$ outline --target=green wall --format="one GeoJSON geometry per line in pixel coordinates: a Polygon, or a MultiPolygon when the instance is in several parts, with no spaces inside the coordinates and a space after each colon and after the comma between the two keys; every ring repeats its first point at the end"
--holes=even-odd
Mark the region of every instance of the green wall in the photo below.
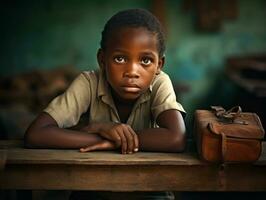
{"type": "Polygon", "coordinates": [[[4,37],[1,37],[1,41],[4,53],[3,57],[0,62],[2,75],[20,73],[36,69],[43,69],[52,68],[64,65],[72,65],[81,70],[97,68],[96,59],[96,52],[99,47],[100,35],[104,25],[108,18],[112,16],[115,12],[122,9],[134,7],[148,7],[150,1],[141,1],[119,0],[114,2],[99,0],[95,1],[81,0],[70,0],[62,1],[56,0],[52,1],[38,0],[30,1],[17,1],[17,3],[10,3],[2,8],[2,12],[4,28],[4,37]]]}
{"type": "MultiPolygon", "coordinates": [[[[200,33],[194,30],[194,14],[182,11],[180,3],[176,1],[168,1],[168,26],[169,30],[168,41],[168,66],[167,70],[175,81],[179,81],[186,82],[191,88],[191,92],[183,95],[183,101],[190,111],[194,110],[197,106],[201,106],[199,101],[208,101],[208,99],[204,99],[210,92],[220,97],[234,98],[231,96],[232,89],[222,76],[225,65],[225,60],[228,56],[245,54],[266,52],[266,1],[260,0],[248,1],[250,0],[238,0],[238,16],[236,20],[226,21],[223,22],[221,31],[217,33],[200,33]],[[224,91],[228,94],[219,94],[224,91]],[[216,82],[221,81],[220,84],[216,82]]],[[[221,99],[221,102],[226,99],[221,99]]]]}
{"type": "MultiPolygon", "coordinates": [[[[0,41],[1,41],[0,72],[2,76],[18,74],[38,69],[49,69],[65,65],[71,65],[80,70],[93,69],[97,68],[96,57],[96,52],[99,46],[100,35],[106,20],[120,9],[140,7],[150,9],[152,4],[151,0],[128,0],[106,1],[102,0],[92,1],[81,0],[51,1],[40,0],[22,1],[17,0],[2,4],[0,9],[2,27],[0,41]]],[[[266,0],[238,0],[239,13],[237,19],[232,21],[224,21],[221,32],[215,33],[200,33],[195,30],[194,22],[195,12],[191,11],[185,12],[182,8],[182,0],[167,0],[166,5],[166,23],[168,32],[167,39],[167,47],[165,71],[169,73],[175,84],[181,83],[190,86],[190,91],[179,96],[180,100],[187,110],[192,113],[212,90],[221,92],[217,81],[221,81],[225,58],[231,55],[251,53],[266,52],[266,0]],[[213,87],[217,85],[218,89],[213,87]]],[[[229,84],[225,88],[228,92],[233,92],[229,84]]]]}

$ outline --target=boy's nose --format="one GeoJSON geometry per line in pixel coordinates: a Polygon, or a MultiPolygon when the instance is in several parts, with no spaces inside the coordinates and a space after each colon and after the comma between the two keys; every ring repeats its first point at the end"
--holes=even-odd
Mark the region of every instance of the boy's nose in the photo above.
{"type": "Polygon", "coordinates": [[[125,77],[136,78],[140,77],[139,76],[138,69],[138,64],[134,63],[132,63],[128,65],[124,74],[125,77]]]}

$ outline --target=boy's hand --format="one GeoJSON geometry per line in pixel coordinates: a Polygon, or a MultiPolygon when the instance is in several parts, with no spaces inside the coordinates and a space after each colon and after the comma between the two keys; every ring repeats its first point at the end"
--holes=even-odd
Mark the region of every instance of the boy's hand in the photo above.
{"type": "Polygon", "coordinates": [[[100,150],[112,150],[116,149],[116,146],[114,142],[108,140],[104,140],[99,143],[95,144],[94,145],[82,148],[80,148],[80,152],[86,152],[100,150]]]}
{"type": "Polygon", "coordinates": [[[138,137],[134,130],[130,126],[126,124],[112,123],[105,123],[99,130],[99,134],[103,137],[110,140],[115,142],[117,146],[121,146],[121,150],[123,154],[127,154],[128,153],[130,154],[135,152],[138,151],[139,141],[138,142],[138,137]]]}
{"type": "Polygon", "coordinates": [[[97,133],[104,138],[105,138],[114,142],[117,148],[121,146],[121,150],[123,154],[130,153],[128,154],[133,153],[138,151],[139,144],[138,137],[134,130],[130,126],[126,124],[112,123],[95,123],[97,124],[92,124],[86,127],[85,131],[92,131],[97,133]]]}

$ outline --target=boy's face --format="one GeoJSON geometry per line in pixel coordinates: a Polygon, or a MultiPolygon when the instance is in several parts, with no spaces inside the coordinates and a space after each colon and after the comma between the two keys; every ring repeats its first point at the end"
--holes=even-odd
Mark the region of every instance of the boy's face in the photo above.
{"type": "Polygon", "coordinates": [[[126,28],[121,28],[113,32],[107,42],[105,51],[101,50],[98,53],[98,61],[102,69],[105,70],[106,77],[108,82],[111,86],[115,95],[122,100],[135,100],[148,89],[157,72],[159,72],[162,67],[164,62],[164,58],[159,58],[157,43],[157,37],[146,29],[144,28],[133,28],[130,27],[126,28]]]}

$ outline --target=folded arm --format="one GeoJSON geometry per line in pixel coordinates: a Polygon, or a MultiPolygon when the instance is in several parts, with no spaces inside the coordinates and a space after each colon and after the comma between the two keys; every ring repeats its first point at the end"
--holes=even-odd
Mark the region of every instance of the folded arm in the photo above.
{"type": "Polygon", "coordinates": [[[92,145],[101,142],[103,139],[98,135],[94,133],[88,134],[88,132],[86,131],[73,130],[67,129],[59,128],[56,122],[49,114],[45,113],[41,113],[32,123],[27,130],[24,136],[25,146],[31,148],[72,148],[74,149],[92,145]]]}
{"type": "Polygon", "coordinates": [[[185,127],[183,119],[179,111],[175,110],[168,110],[163,112],[158,116],[157,123],[160,128],[154,128],[144,129],[138,132],[137,137],[134,132],[126,133],[130,126],[123,124],[118,124],[114,125],[110,124],[92,124],[80,130],[74,130],[59,128],[55,120],[47,113],[41,113],[29,127],[25,134],[25,146],[31,148],[74,148],[72,149],[82,148],[86,151],[115,149],[121,146],[122,153],[133,153],[136,147],[142,151],[178,152],[183,151],[185,146],[185,127]],[[125,135],[125,138],[116,137],[120,135],[125,135]],[[98,131],[104,129],[109,131],[98,131]],[[116,134],[117,131],[120,134],[116,134]]]}
{"type": "Polygon", "coordinates": [[[80,127],[76,127],[77,130],[60,128],[57,123],[49,114],[45,113],[41,113],[32,123],[29,127],[25,134],[24,138],[25,146],[29,148],[68,148],[75,149],[79,148],[81,152],[84,152],[96,150],[107,150],[116,149],[121,147],[121,153],[133,153],[138,147],[138,139],[136,134],[130,126],[125,124],[111,123],[97,123],[89,124],[86,126],[80,127]]]}
{"type": "Polygon", "coordinates": [[[139,147],[141,151],[149,151],[172,152],[180,152],[184,150],[185,146],[185,130],[186,132],[184,121],[182,116],[180,112],[176,110],[172,109],[174,110],[167,110],[163,112],[159,115],[157,119],[157,123],[159,126],[159,128],[154,128],[144,129],[138,132],[139,142],[139,147]]]}

